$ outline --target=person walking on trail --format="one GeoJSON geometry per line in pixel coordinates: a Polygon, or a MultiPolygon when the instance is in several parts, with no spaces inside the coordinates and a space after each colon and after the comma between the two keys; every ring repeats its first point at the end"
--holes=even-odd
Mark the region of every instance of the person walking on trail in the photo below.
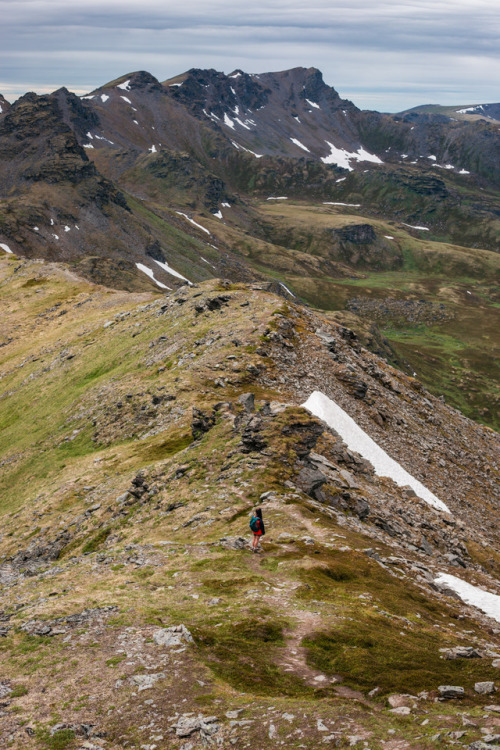
{"type": "Polygon", "coordinates": [[[260,543],[260,537],[265,535],[265,528],[262,516],[262,511],[260,508],[256,508],[253,513],[250,520],[250,528],[253,533],[253,539],[251,547],[254,553],[258,552],[258,550],[260,543]]]}

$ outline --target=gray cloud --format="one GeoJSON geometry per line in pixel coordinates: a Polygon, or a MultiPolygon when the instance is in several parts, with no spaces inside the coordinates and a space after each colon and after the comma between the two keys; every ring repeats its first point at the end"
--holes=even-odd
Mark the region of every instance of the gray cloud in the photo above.
{"type": "Polygon", "coordinates": [[[499,100],[496,83],[500,69],[498,46],[500,19],[497,0],[415,0],[400,2],[373,0],[313,0],[308,4],[298,0],[255,0],[251,3],[231,0],[192,0],[180,6],[170,0],[86,0],[85,5],[68,0],[0,0],[2,24],[0,49],[0,90],[11,99],[27,90],[48,91],[63,85],[80,93],[135,69],[147,69],[162,80],[191,67],[212,67],[228,72],[237,67],[253,72],[283,69],[299,65],[320,67],[327,82],[360,107],[395,111],[427,101],[467,104],[499,100]]]}

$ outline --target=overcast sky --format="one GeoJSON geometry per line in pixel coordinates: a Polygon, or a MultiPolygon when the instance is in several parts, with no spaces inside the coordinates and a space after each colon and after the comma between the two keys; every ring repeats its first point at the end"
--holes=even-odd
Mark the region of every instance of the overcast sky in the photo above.
{"type": "Polygon", "coordinates": [[[237,67],[249,72],[277,71],[297,66],[321,68],[325,81],[361,108],[395,112],[421,103],[466,104],[500,101],[500,0],[308,0],[186,0],[84,0],[0,0],[0,92],[11,101],[27,91],[48,92],[62,86],[81,94],[126,73],[143,69],[164,80],[193,67],[212,68],[229,73],[237,67]]]}

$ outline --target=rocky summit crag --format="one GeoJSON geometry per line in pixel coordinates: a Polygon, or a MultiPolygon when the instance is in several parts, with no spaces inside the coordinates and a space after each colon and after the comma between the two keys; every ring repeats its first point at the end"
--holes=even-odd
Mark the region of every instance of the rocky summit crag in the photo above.
{"type": "Polygon", "coordinates": [[[7,254],[0,258],[1,371],[0,431],[0,744],[14,750],[122,750],[195,750],[208,747],[355,747],[383,750],[496,747],[499,733],[500,625],[492,603],[500,602],[498,509],[500,457],[498,433],[472,421],[364,347],[352,329],[297,302],[277,284],[214,279],[162,292],[113,290],[82,279],[64,265],[7,254]],[[372,463],[343,440],[341,422],[332,427],[302,405],[314,392],[344,410],[370,438],[407,472],[416,490],[374,472],[372,463]],[[249,551],[249,514],[259,503],[268,529],[258,555],[249,551]],[[423,499],[416,479],[448,508],[439,511],[423,499]],[[468,583],[476,605],[463,593],[468,583]]]}

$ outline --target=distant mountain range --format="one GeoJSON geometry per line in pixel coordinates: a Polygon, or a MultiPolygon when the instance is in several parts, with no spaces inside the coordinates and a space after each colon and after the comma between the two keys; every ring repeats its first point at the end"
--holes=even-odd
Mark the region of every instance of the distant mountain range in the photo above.
{"type": "Polygon", "coordinates": [[[324,82],[318,69],[295,68],[284,72],[250,75],[238,70],[227,76],[214,70],[192,70],[162,83],[146,71],[125,75],[80,98],[63,88],[47,96],[25,95],[10,107],[3,98],[0,103],[0,240],[22,255],[64,260],[77,264],[81,273],[117,286],[140,287],[151,282],[136,269],[150,257],[165,266],[153,266],[160,283],[176,285],[182,279],[168,272],[169,258],[194,279],[205,278],[214,271],[249,278],[248,265],[227,238],[209,238],[210,226],[203,232],[182,215],[189,209],[221,218],[231,225],[234,216],[251,234],[258,233],[259,222],[251,204],[252,197],[273,197],[277,190],[308,200],[371,204],[371,212],[418,226],[423,223],[438,237],[497,250],[500,231],[495,190],[500,183],[500,141],[496,125],[484,119],[453,119],[418,110],[394,116],[361,111],[324,82]]]}
{"type": "Polygon", "coordinates": [[[49,95],[27,94],[11,105],[0,98],[0,248],[15,255],[64,262],[80,275],[107,286],[133,291],[164,290],[217,277],[246,282],[268,278],[278,280],[305,302],[334,312],[355,329],[367,345],[418,376],[473,416],[498,424],[495,336],[485,333],[496,326],[500,269],[500,137],[494,104],[447,108],[428,106],[393,115],[360,110],[324,82],[319,69],[296,68],[282,72],[250,75],[238,69],[228,75],[212,70],[193,69],[162,83],[145,71],[127,74],[80,98],[63,88],[49,95]],[[455,371],[450,374],[450,352],[460,352],[455,371]],[[417,272],[423,274],[417,283],[408,281],[417,272]],[[431,308],[418,308],[422,300],[431,308]]]}

